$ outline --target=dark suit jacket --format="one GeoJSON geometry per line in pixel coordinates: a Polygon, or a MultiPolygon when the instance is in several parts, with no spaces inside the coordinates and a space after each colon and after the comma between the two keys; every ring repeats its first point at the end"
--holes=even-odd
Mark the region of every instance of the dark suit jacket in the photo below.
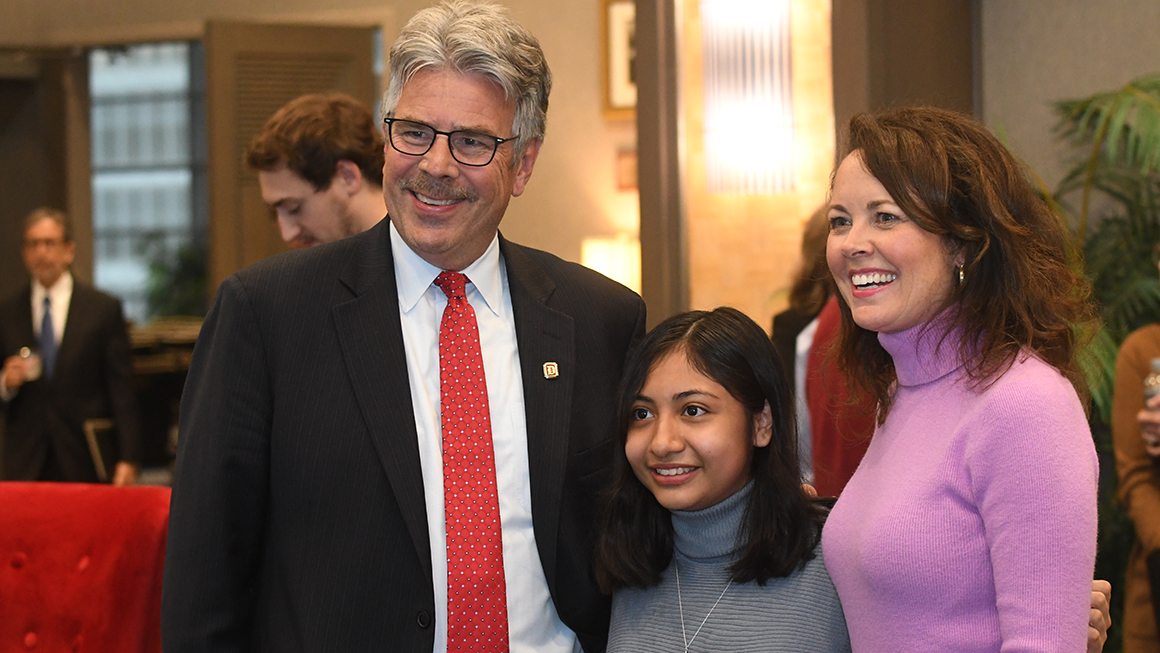
{"type": "MultiPolygon", "coordinates": [[[[24,384],[8,405],[3,452],[3,479],[8,480],[38,480],[51,446],[67,480],[77,482],[97,482],[97,476],[83,432],[83,421],[92,418],[112,418],[116,425],[121,460],[139,462],[141,431],[139,414],[133,387],[128,337],[120,301],[76,279],[52,380],[40,379],[24,384]]],[[[0,354],[5,358],[18,353],[21,348],[38,346],[32,327],[31,288],[27,287],[0,303],[0,354]]]]}
{"type": "MultiPolygon", "coordinates": [[[[435,607],[423,486],[386,219],[372,230],[345,240],[267,259],[229,278],[222,284],[197,343],[181,407],[179,445],[163,591],[162,626],[166,653],[194,651],[432,651],[435,607]]],[[[644,303],[631,291],[583,267],[500,240],[508,275],[524,389],[534,529],[541,562],[557,612],[590,653],[604,650],[610,602],[595,590],[590,569],[595,497],[605,481],[613,454],[615,390],[628,346],[644,329],[644,303]],[[545,380],[542,365],[550,360],[559,363],[559,378],[545,380]]]]}
{"type": "Polygon", "coordinates": [[[771,338],[787,378],[791,380],[790,386],[795,396],[802,391],[795,384],[796,341],[801,332],[811,323],[817,314],[808,315],[791,308],[789,308],[773,317],[771,338]]]}

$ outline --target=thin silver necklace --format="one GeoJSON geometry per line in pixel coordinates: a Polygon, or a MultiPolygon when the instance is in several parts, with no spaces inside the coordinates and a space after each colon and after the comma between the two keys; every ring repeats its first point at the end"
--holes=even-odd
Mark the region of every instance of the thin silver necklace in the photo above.
{"type": "Polygon", "coordinates": [[[673,561],[676,573],[676,579],[678,598],[678,603],[682,629],[682,634],[684,641],[684,652],[688,653],[691,645],[731,585],[732,579],[731,577],[725,587],[702,621],[692,638],[689,638],[686,633],[685,622],[683,611],[683,603],[681,594],[680,583],[679,565],[674,557],[673,561]]]}

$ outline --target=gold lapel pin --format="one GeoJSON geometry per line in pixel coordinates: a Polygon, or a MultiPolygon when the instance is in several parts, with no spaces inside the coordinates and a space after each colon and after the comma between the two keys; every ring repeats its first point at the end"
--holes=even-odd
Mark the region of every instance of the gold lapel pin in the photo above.
{"type": "Polygon", "coordinates": [[[545,362],[543,365],[543,374],[545,379],[551,379],[559,377],[559,370],[557,362],[545,362]]]}

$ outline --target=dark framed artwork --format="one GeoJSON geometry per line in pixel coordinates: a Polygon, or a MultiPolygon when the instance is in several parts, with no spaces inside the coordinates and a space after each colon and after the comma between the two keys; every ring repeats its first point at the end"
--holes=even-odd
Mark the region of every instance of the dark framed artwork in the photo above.
{"type": "Polygon", "coordinates": [[[634,120],[637,101],[637,92],[635,72],[635,5],[633,0],[602,0],[602,37],[604,65],[604,116],[611,120],[634,120]]]}

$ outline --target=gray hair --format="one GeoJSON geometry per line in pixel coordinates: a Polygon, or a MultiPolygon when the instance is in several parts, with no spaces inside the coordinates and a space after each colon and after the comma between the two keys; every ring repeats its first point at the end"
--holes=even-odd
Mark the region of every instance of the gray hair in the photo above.
{"type": "Polygon", "coordinates": [[[551,88],[551,73],[537,39],[528,31],[511,19],[504,8],[495,5],[459,0],[451,0],[418,12],[406,25],[390,50],[388,87],[383,97],[382,110],[384,116],[393,116],[404,86],[420,70],[450,71],[461,74],[482,74],[494,80],[503,90],[507,101],[514,101],[516,106],[512,130],[516,134],[514,166],[521,161],[526,147],[532,140],[544,138],[549,95],[551,88]]]}
{"type": "Polygon", "coordinates": [[[64,242],[68,243],[73,241],[72,227],[71,222],[63,211],[47,206],[42,206],[32,211],[25,217],[24,224],[24,231],[25,233],[35,224],[44,219],[49,219],[58,224],[62,228],[64,242]]]}

